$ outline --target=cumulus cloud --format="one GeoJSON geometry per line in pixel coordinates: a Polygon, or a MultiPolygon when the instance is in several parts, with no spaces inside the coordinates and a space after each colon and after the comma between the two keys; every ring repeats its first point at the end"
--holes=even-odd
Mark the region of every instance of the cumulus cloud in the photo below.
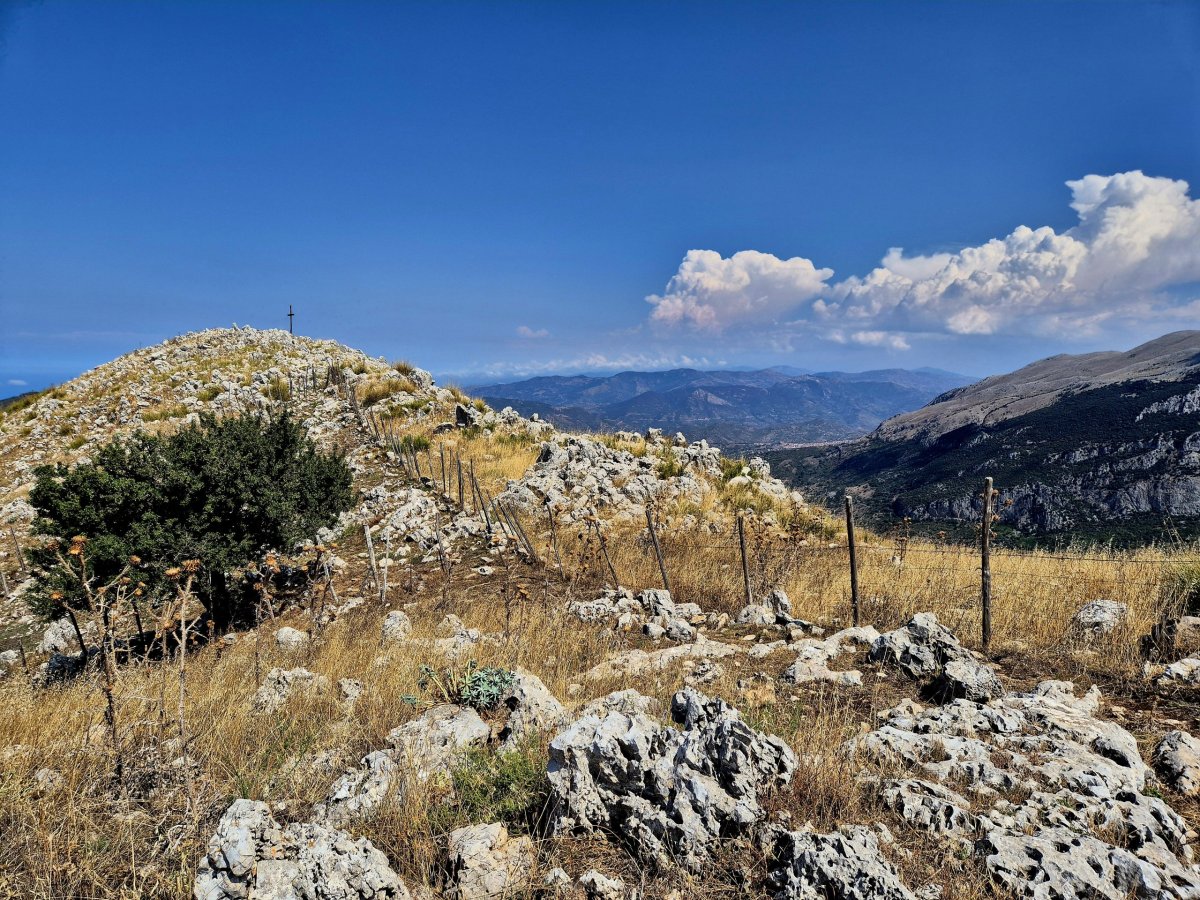
{"type": "Polygon", "coordinates": [[[550,333],[547,329],[543,328],[539,329],[534,329],[526,325],[517,326],[516,333],[521,337],[531,339],[540,339],[549,337],[550,333]]]}
{"type": "Polygon", "coordinates": [[[825,281],[834,274],[832,269],[817,269],[810,260],[799,257],[781,259],[771,254],[750,250],[740,251],[727,258],[712,250],[691,250],[687,254],[662,295],[650,295],[646,299],[654,308],[651,314],[652,321],[672,326],[685,325],[708,331],[721,331],[731,326],[771,322],[795,307],[798,303],[815,297],[825,289],[825,281]]]}
{"type": "Polygon", "coordinates": [[[690,325],[716,332],[770,324],[792,332],[809,333],[837,342],[906,350],[910,334],[980,335],[1015,334],[1062,336],[1092,334],[1133,321],[1187,322],[1200,303],[1200,201],[1190,199],[1188,183],[1133,171],[1109,176],[1091,175],[1067,183],[1078,223],[1060,233],[1050,227],[1019,226],[1007,235],[952,253],[906,255],[900,247],[889,248],[877,269],[827,284],[833,273],[799,257],[788,260],[747,250],[725,259],[713,251],[690,251],[662,296],[651,295],[652,320],[668,326],[690,325]]]}

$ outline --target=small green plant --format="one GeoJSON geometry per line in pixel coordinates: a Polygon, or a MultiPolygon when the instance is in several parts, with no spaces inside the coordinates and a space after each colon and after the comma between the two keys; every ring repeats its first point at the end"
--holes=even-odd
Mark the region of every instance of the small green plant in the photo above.
{"type": "Polygon", "coordinates": [[[75,450],[80,448],[88,441],[85,435],[79,435],[74,438],[67,444],[67,448],[71,450],[75,450]]]}
{"type": "Polygon", "coordinates": [[[742,475],[747,474],[746,469],[747,464],[745,459],[741,458],[731,459],[732,458],[721,457],[719,461],[722,482],[728,482],[734,478],[742,475]]]}
{"type": "Polygon", "coordinates": [[[681,476],[684,472],[684,467],[674,452],[668,450],[661,457],[656,469],[659,478],[664,480],[681,476]]]}
{"type": "Polygon", "coordinates": [[[270,399],[279,402],[285,402],[289,400],[291,396],[291,390],[288,382],[280,376],[275,376],[270,382],[261,389],[261,392],[270,399]]]}
{"type": "Polygon", "coordinates": [[[461,670],[448,668],[438,671],[429,666],[421,666],[418,685],[423,691],[437,695],[444,702],[468,706],[480,711],[493,710],[515,682],[514,673],[505,669],[493,667],[478,667],[473,659],[461,670]]]}
{"type": "Polygon", "coordinates": [[[523,832],[535,831],[549,793],[546,758],[535,746],[526,746],[514,751],[495,754],[478,749],[468,752],[452,774],[457,802],[453,804],[440,804],[437,813],[452,820],[436,823],[448,830],[468,823],[501,821],[523,832]]]}
{"type": "Polygon", "coordinates": [[[415,434],[404,434],[400,440],[400,446],[403,451],[408,452],[422,452],[430,448],[431,444],[429,438],[423,435],[415,434]]]}
{"type": "Polygon", "coordinates": [[[197,394],[197,398],[203,402],[210,402],[223,393],[225,391],[220,385],[212,384],[201,389],[197,394]]]}
{"type": "Polygon", "coordinates": [[[412,376],[416,370],[415,366],[406,360],[396,360],[391,364],[394,370],[405,376],[412,376]]]}
{"type": "Polygon", "coordinates": [[[188,408],[181,404],[172,404],[159,407],[155,409],[143,413],[142,418],[143,422],[147,423],[185,417],[188,413],[188,408]]]}
{"type": "Polygon", "coordinates": [[[361,406],[370,407],[381,401],[401,392],[414,393],[418,390],[416,384],[408,378],[388,378],[380,380],[371,381],[361,385],[357,388],[357,397],[361,406]]]}

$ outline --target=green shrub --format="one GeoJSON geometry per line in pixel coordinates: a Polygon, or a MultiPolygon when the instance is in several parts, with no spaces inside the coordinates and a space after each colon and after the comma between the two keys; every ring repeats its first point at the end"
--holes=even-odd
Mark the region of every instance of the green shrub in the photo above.
{"type": "Polygon", "coordinates": [[[495,754],[478,749],[468,752],[452,774],[456,799],[456,804],[441,804],[438,813],[451,821],[435,822],[446,830],[472,823],[501,821],[521,832],[534,832],[549,795],[546,757],[529,745],[516,751],[495,754]]]}
{"type": "Polygon", "coordinates": [[[667,479],[681,476],[684,472],[684,467],[673,451],[668,450],[662,456],[656,467],[656,471],[660,479],[667,479]]]}
{"type": "MultiPolygon", "coordinates": [[[[33,532],[66,542],[78,534],[86,537],[88,570],[102,584],[116,576],[132,555],[143,560],[138,575],[151,599],[166,586],[164,571],[188,559],[200,559],[205,571],[196,588],[218,628],[252,620],[255,600],[235,592],[227,573],[269,549],[287,550],[334,522],[352,503],[351,474],[342,456],[320,452],[308,438],[303,426],[285,414],[271,418],[246,417],[218,419],[210,415],[166,438],[140,433],[100,448],[89,463],[68,467],[62,464],[39,467],[29,500],[38,513],[33,532]]],[[[45,616],[54,616],[60,602],[79,604],[78,585],[58,569],[53,545],[32,550],[28,556],[39,573],[30,606],[45,616]]]]}
{"type": "Polygon", "coordinates": [[[210,402],[223,393],[224,389],[219,385],[215,384],[211,384],[202,388],[197,394],[197,398],[203,402],[210,402]]]}
{"type": "Polygon", "coordinates": [[[281,402],[285,402],[291,399],[291,389],[288,381],[280,376],[274,376],[270,382],[261,389],[261,392],[270,399],[281,402]]]}
{"type": "Polygon", "coordinates": [[[406,452],[422,452],[430,448],[431,443],[428,437],[418,434],[405,434],[400,439],[399,443],[402,450],[406,452]]]}

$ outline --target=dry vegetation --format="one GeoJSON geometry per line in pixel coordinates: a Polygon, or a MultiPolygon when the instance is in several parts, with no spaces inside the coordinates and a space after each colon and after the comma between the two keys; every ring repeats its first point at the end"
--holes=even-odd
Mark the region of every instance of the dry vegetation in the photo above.
{"type": "MultiPolygon", "coordinates": [[[[445,666],[444,660],[412,643],[385,649],[377,636],[385,609],[403,604],[416,623],[415,637],[430,637],[447,611],[501,639],[478,645],[472,658],[482,665],[528,669],[560,697],[585,698],[632,686],[665,702],[682,683],[683,670],[644,679],[585,681],[580,674],[617,650],[642,644],[642,636],[583,626],[562,613],[571,596],[590,596],[603,585],[605,569],[592,538],[567,532],[562,538],[567,579],[507,555],[490,578],[475,575],[469,556],[453,571],[446,591],[440,569],[395,565],[388,606],[375,599],[319,632],[303,607],[286,614],[286,623],[315,632],[311,646],[296,654],[276,649],[271,622],[233,644],[204,646],[189,659],[181,717],[178,668],[154,662],[123,667],[117,679],[118,719],[130,769],[122,792],[112,787],[113,760],[97,686],[87,679],[41,693],[12,678],[0,688],[0,832],[0,896],[187,897],[201,847],[230,798],[244,796],[282,804],[280,818],[303,818],[334,776],[419,710],[398,698],[413,694],[421,705],[438,699],[418,687],[421,665],[445,666]],[[302,665],[331,679],[361,678],[367,691],[349,712],[331,691],[293,698],[282,715],[256,715],[250,703],[259,678],[274,665],[302,665]],[[46,794],[33,776],[45,766],[63,773],[66,790],[46,794]],[[305,767],[303,759],[320,750],[334,754],[333,772],[305,767]],[[167,763],[179,756],[181,721],[191,766],[167,763]]],[[[1137,665],[1136,642],[1168,599],[1176,552],[1154,549],[1110,556],[1022,554],[998,558],[995,656],[1012,679],[1061,675],[1113,684],[1129,680],[1137,665]],[[1131,623],[1097,651],[1072,644],[1069,617],[1082,602],[1102,595],[1131,604],[1131,623]]],[[[834,749],[911,689],[889,679],[868,677],[865,688],[781,688],[774,678],[791,660],[779,652],[763,662],[736,664],[709,690],[735,702],[754,725],[785,737],[801,755],[801,769],[790,788],[772,801],[775,809],[820,826],[879,818],[834,749]]],[[[385,851],[412,886],[436,870],[449,830],[469,822],[506,818],[513,828],[538,832],[544,787],[545,744],[503,757],[471,756],[454,778],[457,792],[435,782],[355,826],[385,851]]],[[[904,555],[875,538],[863,558],[864,620],[888,627],[917,610],[932,609],[970,641],[976,634],[978,561],[972,549],[910,545],[904,555]]],[[[801,615],[832,625],[846,620],[848,588],[845,551],[812,535],[773,542],[757,527],[750,542],[757,586],[784,585],[801,615]]],[[[734,611],[744,602],[739,557],[728,533],[687,535],[667,530],[663,542],[675,593],[708,609],[734,611]]],[[[543,865],[571,864],[578,853],[648,887],[652,898],[678,888],[702,895],[682,874],[651,878],[621,851],[603,845],[544,841],[543,865]]],[[[651,587],[660,577],[647,542],[631,529],[608,537],[613,563],[625,584],[651,587]]],[[[934,865],[969,868],[970,862],[942,856],[935,840],[912,833],[905,839],[925,849],[904,865],[919,885],[934,865]]],[[[704,896],[737,896],[738,871],[752,878],[758,861],[743,854],[723,861],[720,877],[704,881],[704,896]]],[[[335,580],[340,597],[358,594],[367,580],[354,539],[340,549],[353,565],[335,580]]],[[[951,896],[975,896],[979,883],[968,879],[951,888],[951,896]]],[[[493,454],[491,475],[498,478],[514,454],[493,454]]],[[[734,643],[750,631],[735,628],[721,637],[734,643]]]]}

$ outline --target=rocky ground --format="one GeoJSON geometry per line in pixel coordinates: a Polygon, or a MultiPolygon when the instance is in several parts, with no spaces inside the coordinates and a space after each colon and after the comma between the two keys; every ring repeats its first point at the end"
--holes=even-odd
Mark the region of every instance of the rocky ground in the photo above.
{"type": "Polygon", "coordinates": [[[758,509],[763,528],[779,527],[804,504],[755,460],[733,466],[707,445],[661,435],[567,436],[510,412],[480,409],[420,372],[278,332],[235,330],[191,334],[99,368],[0,424],[0,499],[18,542],[30,541],[24,496],[34,462],[81,458],[106,435],[141,426],[166,427],[206,408],[225,413],[280,404],[281,391],[316,439],[349,452],[361,501],[331,533],[329,589],[300,600],[277,620],[201,647],[188,669],[152,663],[129,669],[119,687],[131,783],[115,794],[104,776],[111,764],[90,676],[45,688],[55,656],[70,653],[70,634],[32,622],[21,608],[21,574],[13,553],[0,561],[11,591],[0,700],[11,715],[0,731],[0,891],[22,896],[192,896],[205,900],[233,898],[578,897],[971,898],[989,896],[1048,898],[1200,897],[1200,871],[1192,849],[1200,816],[1200,659],[1187,654],[1189,621],[1176,628],[1178,652],[1143,671],[1104,667],[1135,611],[1112,600],[1084,605],[1063,626],[1059,660],[1003,649],[981,656],[928,611],[853,627],[830,605],[804,618],[780,588],[734,605],[715,591],[614,587],[595,546],[577,549],[590,535],[608,534],[615,546],[652,511],[672,510],[666,532],[713,534],[734,502],[758,509]],[[510,528],[457,499],[430,458],[420,477],[371,423],[387,418],[401,431],[439,437],[477,462],[483,488],[518,517],[510,528]],[[560,559],[554,560],[541,518],[550,509],[563,531],[560,559]],[[186,412],[158,420],[163,405],[186,412]]]}

